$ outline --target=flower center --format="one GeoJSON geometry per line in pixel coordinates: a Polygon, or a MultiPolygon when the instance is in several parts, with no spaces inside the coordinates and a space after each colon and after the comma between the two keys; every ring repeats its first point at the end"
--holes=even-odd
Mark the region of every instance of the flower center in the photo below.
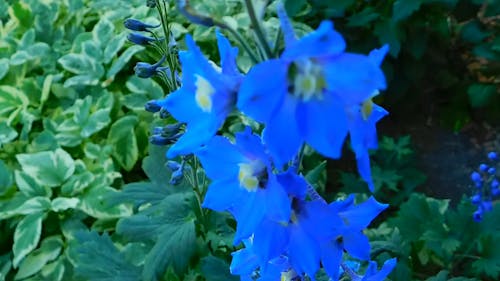
{"type": "Polygon", "coordinates": [[[304,101],[308,101],[313,98],[321,99],[323,92],[326,87],[326,81],[325,81],[322,69],[319,65],[308,59],[298,61],[292,64],[289,70],[289,75],[291,79],[291,89],[290,93],[304,101]]]}
{"type": "Polygon", "coordinates": [[[212,108],[212,96],[214,95],[215,91],[214,87],[210,84],[210,82],[201,76],[199,75],[195,75],[196,80],[195,83],[196,90],[195,95],[195,99],[198,106],[205,112],[211,112],[212,108]]]}
{"type": "Polygon", "coordinates": [[[238,177],[239,182],[241,187],[245,188],[247,191],[252,192],[258,190],[256,189],[264,183],[261,181],[265,179],[264,174],[265,176],[266,169],[265,165],[259,161],[255,161],[252,163],[240,163],[239,166],[240,167],[238,177]]]}

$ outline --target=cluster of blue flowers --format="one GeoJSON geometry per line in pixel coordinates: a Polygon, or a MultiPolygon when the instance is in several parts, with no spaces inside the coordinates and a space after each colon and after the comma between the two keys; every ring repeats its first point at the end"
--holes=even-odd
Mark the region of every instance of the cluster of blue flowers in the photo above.
{"type": "Polygon", "coordinates": [[[499,157],[495,151],[488,153],[489,164],[483,163],[479,164],[478,170],[471,173],[471,179],[474,184],[475,189],[474,194],[471,198],[472,203],[477,206],[477,210],[474,212],[473,217],[475,221],[481,221],[485,212],[492,210],[494,200],[500,197],[500,182],[497,173],[496,164],[498,163],[499,157]]]}
{"type": "MultiPolygon", "coordinates": [[[[376,123],[388,113],[371,99],[387,86],[380,66],[389,46],[374,50],[367,55],[345,52],[346,43],[330,21],[323,21],[316,30],[298,40],[284,9],[280,6],[279,15],[287,46],[279,58],[270,59],[253,66],[246,75],[239,72],[236,61],[238,51],[218,30],[216,34],[221,61],[219,66],[206,58],[191,37],[186,35],[187,51],[178,51],[182,68],[181,87],[163,99],[148,102],[146,109],[152,112],[166,112],[180,122],[168,128],[156,128],[152,139],[153,143],[170,145],[166,156],[171,159],[179,156],[196,155],[211,181],[202,206],[213,210],[230,212],[237,222],[234,245],[244,244],[244,248],[234,253],[230,272],[241,276],[241,280],[304,280],[306,275],[312,281],[321,266],[332,280],[338,280],[341,273],[350,276],[352,280],[383,280],[395,266],[396,259],[387,260],[381,270],[372,261],[364,275],[359,275],[342,260],[345,252],[351,257],[365,261],[370,261],[370,244],[363,231],[375,217],[387,207],[371,197],[363,203],[355,204],[353,196],[328,204],[314,189],[300,173],[297,162],[303,146],[308,145],[326,157],[339,158],[346,138],[349,133],[351,146],[356,155],[359,173],[373,192],[368,150],[377,148],[376,123]],[[233,140],[217,134],[230,113],[237,111],[265,125],[261,135],[248,128],[236,134],[233,140]]],[[[182,172],[184,166],[169,162],[172,170],[182,172]]],[[[162,62],[152,65],[159,69],[162,62]]]]}

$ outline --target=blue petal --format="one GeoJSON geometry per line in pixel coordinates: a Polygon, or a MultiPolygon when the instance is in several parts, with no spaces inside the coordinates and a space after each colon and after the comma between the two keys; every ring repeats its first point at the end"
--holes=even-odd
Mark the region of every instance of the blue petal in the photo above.
{"type": "Polygon", "coordinates": [[[371,174],[371,170],[369,154],[368,153],[364,153],[360,155],[356,155],[356,159],[358,172],[363,180],[368,184],[368,189],[369,187],[370,192],[374,192],[375,186],[374,188],[373,180],[371,174]]]}
{"type": "Polygon", "coordinates": [[[344,107],[336,100],[332,96],[325,94],[321,100],[311,100],[307,102],[300,102],[297,109],[297,120],[300,131],[305,138],[305,141],[321,154],[331,158],[339,158],[341,155],[342,146],[348,131],[348,121],[344,111],[344,107]]]}
{"type": "Polygon", "coordinates": [[[377,264],[374,262],[370,262],[370,264],[367,270],[367,272],[363,278],[362,281],[383,281],[389,275],[396,265],[397,263],[397,258],[393,258],[386,261],[380,271],[377,272],[377,264]]]}
{"type": "Polygon", "coordinates": [[[259,265],[259,260],[257,256],[250,250],[246,248],[240,250],[232,253],[232,261],[230,266],[230,270],[231,274],[238,275],[250,275],[259,265]]]}
{"type": "MultiPolygon", "coordinates": [[[[291,212],[291,202],[289,198],[282,185],[277,182],[275,175],[271,174],[268,177],[268,182],[264,190],[261,191],[265,193],[267,213],[267,217],[272,220],[276,222],[286,223],[290,220],[291,212]]],[[[271,171],[268,172],[271,173],[271,171]]]]}
{"type": "Polygon", "coordinates": [[[238,70],[236,62],[236,58],[238,53],[238,48],[231,46],[227,38],[222,35],[219,30],[216,30],[216,34],[218,46],[221,62],[222,73],[226,75],[235,76],[239,76],[240,74],[238,70]]]}
{"type": "Polygon", "coordinates": [[[287,47],[281,57],[288,60],[295,60],[301,58],[318,57],[333,56],[338,55],[344,51],[346,46],[345,42],[341,34],[335,31],[333,27],[333,23],[330,21],[323,21],[318,28],[300,39],[292,45],[287,47]]]}
{"type": "Polygon", "coordinates": [[[301,199],[305,199],[307,191],[307,183],[305,179],[301,176],[297,174],[292,170],[289,169],[285,172],[277,175],[277,179],[280,184],[284,187],[286,192],[290,195],[296,198],[301,199]]]}
{"type": "Polygon", "coordinates": [[[194,84],[189,83],[184,85],[176,91],[171,93],[164,99],[159,101],[159,105],[167,110],[177,120],[185,123],[190,122],[193,120],[197,120],[202,119],[202,116],[206,115],[200,108],[196,103],[193,93],[196,91],[194,84]]]}
{"type": "Polygon", "coordinates": [[[389,46],[390,45],[386,44],[385,45],[378,49],[376,49],[372,50],[369,54],[369,58],[377,65],[380,66],[382,63],[384,58],[388,52],[389,50],[389,46]]]}
{"type": "Polygon", "coordinates": [[[378,216],[380,213],[388,207],[388,204],[384,204],[377,202],[375,198],[372,196],[364,202],[360,204],[350,206],[347,210],[341,211],[339,215],[343,218],[344,221],[347,221],[347,224],[354,229],[360,231],[368,226],[374,218],[378,216]]]}
{"type": "Polygon", "coordinates": [[[280,0],[277,4],[277,14],[279,18],[280,22],[281,29],[283,32],[286,47],[291,47],[293,44],[297,42],[297,39],[291,23],[290,19],[287,14],[284,6],[282,2],[280,0]]]}
{"type": "Polygon", "coordinates": [[[237,223],[237,227],[234,240],[234,244],[237,245],[243,239],[250,237],[255,231],[257,227],[262,221],[265,215],[266,210],[264,206],[265,199],[265,195],[261,192],[246,192],[246,196],[238,203],[239,205],[235,207],[233,213],[236,219],[237,223]]]}
{"type": "Polygon", "coordinates": [[[250,127],[246,127],[244,131],[240,132],[235,135],[236,145],[245,156],[251,161],[257,159],[263,162],[268,166],[269,165],[268,156],[265,152],[262,142],[261,138],[257,135],[253,134],[250,127]]]}
{"type": "Polygon", "coordinates": [[[229,179],[227,180],[213,181],[209,186],[207,193],[206,193],[202,207],[211,209],[217,211],[225,211],[240,203],[244,196],[245,196],[244,191],[239,188],[239,184],[237,180],[229,179]]]}
{"type": "Polygon", "coordinates": [[[221,179],[237,179],[239,171],[239,164],[246,162],[246,158],[241,153],[236,146],[229,142],[229,140],[221,136],[214,136],[207,145],[199,150],[195,154],[200,160],[205,170],[206,175],[212,180],[221,179]]]}
{"type": "Polygon", "coordinates": [[[323,67],[328,89],[334,92],[338,97],[342,99],[345,104],[359,104],[372,96],[374,91],[385,89],[386,85],[384,74],[378,66],[366,56],[355,54],[345,53],[327,60],[323,61],[324,65],[323,67]]]}
{"type": "Polygon", "coordinates": [[[340,264],[342,258],[343,252],[343,248],[341,244],[334,240],[326,243],[322,245],[321,253],[321,261],[324,268],[329,277],[333,280],[338,280],[339,276],[339,272],[340,264]]]}
{"type": "Polygon", "coordinates": [[[352,256],[355,258],[363,260],[370,260],[370,246],[368,238],[360,231],[354,230],[347,235],[343,236],[343,242],[345,250],[352,256]]]}
{"type": "Polygon", "coordinates": [[[378,145],[377,139],[376,124],[379,120],[388,114],[386,110],[381,107],[377,105],[373,105],[372,113],[369,116],[367,120],[364,120],[360,113],[350,119],[349,124],[349,132],[351,141],[351,145],[357,156],[367,152],[367,149],[376,149],[378,145]]]}
{"type": "Polygon", "coordinates": [[[332,212],[328,205],[324,202],[320,201],[308,201],[304,203],[304,204],[298,218],[300,225],[305,229],[309,231],[311,236],[315,238],[318,241],[329,241],[335,237],[341,234],[338,226],[342,224],[342,220],[337,214],[332,212]]]}
{"type": "Polygon", "coordinates": [[[280,60],[268,60],[253,67],[246,76],[241,85],[238,95],[237,107],[245,114],[260,122],[265,122],[269,121],[282,104],[283,100],[287,94],[287,87],[288,83],[287,78],[288,64],[280,60]]]}
{"type": "Polygon", "coordinates": [[[284,251],[288,243],[289,239],[287,228],[281,224],[274,222],[270,220],[264,219],[258,227],[254,233],[253,246],[254,251],[261,261],[268,261],[281,255],[284,251]]]}
{"type": "Polygon", "coordinates": [[[299,132],[296,119],[295,120],[297,103],[295,98],[288,96],[287,95],[281,107],[267,124],[267,125],[263,132],[263,140],[271,155],[278,170],[281,170],[285,164],[292,160],[299,151],[300,147],[303,143],[303,139],[299,132]]]}
{"type": "Polygon", "coordinates": [[[315,273],[319,268],[320,257],[321,255],[320,248],[317,242],[311,237],[308,234],[300,225],[293,225],[289,228],[291,228],[290,233],[289,254],[290,262],[292,265],[294,270],[300,275],[303,273],[307,273],[309,277],[314,277],[315,273]]]}
{"type": "Polygon", "coordinates": [[[193,153],[200,149],[201,145],[206,144],[213,137],[215,133],[222,124],[224,120],[219,118],[215,115],[211,115],[203,119],[196,122],[188,123],[185,133],[179,138],[175,144],[170,147],[167,153],[167,157],[171,159],[179,155],[185,155],[193,153]]]}

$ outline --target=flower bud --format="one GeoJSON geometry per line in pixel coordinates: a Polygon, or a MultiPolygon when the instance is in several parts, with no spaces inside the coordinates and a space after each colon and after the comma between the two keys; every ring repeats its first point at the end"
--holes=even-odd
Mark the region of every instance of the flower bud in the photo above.
{"type": "Polygon", "coordinates": [[[124,26],[128,29],[135,31],[150,31],[149,28],[156,28],[160,26],[160,24],[156,25],[150,25],[136,19],[131,18],[124,20],[124,26]]]}

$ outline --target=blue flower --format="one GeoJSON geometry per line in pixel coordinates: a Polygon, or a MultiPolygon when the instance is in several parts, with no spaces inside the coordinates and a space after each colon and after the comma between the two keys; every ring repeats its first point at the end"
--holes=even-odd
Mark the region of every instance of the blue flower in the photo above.
{"type": "Polygon", "coordinates": [[[160,67],[164,62],[166,58],[163,56],[159,61],[154,64],[151,64],[143,62],[138,62],[134,68],[135,73],[138,77],[143,78],[149,78],[155,75],[164,68],[160,67]]]}
{"type": "Polygon", "coordinates": [[[189,51],[180,51],[179,55],[182,67],[182,87],[157,103],[179,121],[187,123],[185,134],[167,151],[167,157],[172,158],[178,155],[185,155],[193,152],[211,139],[222,125],[227,115],[233,110],[236,97],[236,92],[240,82],[241,76],[236,67],[235,58],[237,54],[237,49],[232,47],[227,39],[217,32],[218,45],[221,59],[221,69],[206,59],[190,36],[186,35],[186,43],[189,51]]]}
{"type": "MultiPolygon", "coordinates": [[[[354,151],[358,157],[361,174],[366,181],[370,181],[369,170],[367,170],[367,149],[377,147],[376,138],[375,123],[388,112],[372,103],[371,99],[377,91],[386,88],[385,78],[380,67],[381,60],[387,51],[387,47],[374,51],[368,56],[344,52],[345,42],[341,35],[335,31],[330,21],[323,21],[317,29],[299,40],[294,40],[294,36],[286,34],[287,46],[280,58],[266,61],[253,67],[243,82],[238,95],[238,109],[258,121],[267,124],[263,134],[263,139],[280,169],[297,154],[301,145],[306,142],[323,155],[333,158],[339,158],[344,140],[350,131],[354,151]]],[[[288,25],[288,19],[282,19],[282,25],[288,25]]],[[[293,30],[285,26],[283,30],[293,30]]]]}
{"type": "Polygon", "coordinates": [[[290,217],[291,208],[288,196],[284,189],[272,172],[271,165],[265,152],[259,137],[251,133],[249,129],[244,132],[236,134],[235,142],[234,144],[224,137],[218,136],[213,137],[205,146],[194,153],[200,160],[208,177],[212,180],[202,206],[218,211],[230,211],[238,221],[235,237],[235,244],[251,236],[262,222],[264,218],[277,223],[287,222],[290,217]]]}
{"type": "Polygon", "coordinates": [[[162,24],[155,25],[147,24],[143,22],[136,19],[131,18],[124,20],[124,26],[128,29],[135,31],[151,31],[148,29],[152,28],[156,28],[160,26],[162,24]]]}
{"type": "Polygon", "coordinates": [[[128,40],[133,43],[139,45],[147,45],[153,42],[157,41],[157,39],[153,37],[144,35],[140,33],[130,33],[127,37],[128,40]]]}
{"type": "Polygon", "coordinates": [[[376,216],[388,206],[387,204],[382,204],[378,202],[372,197],[360,204],[354,205],[354,196],[350,195],[346,200],[334,202],[329,205],[332,211],[340,216],[342,223],[340,227],[340,233],[339,238],[329,241],[322,245],[322,258],[325,271],[334,279],[338,278],[338,269],[340,265],[342,254],[345,249],[352,257],[363,260],[369,260],[370,246],[368,238],[362,232],[376,216]]]}

